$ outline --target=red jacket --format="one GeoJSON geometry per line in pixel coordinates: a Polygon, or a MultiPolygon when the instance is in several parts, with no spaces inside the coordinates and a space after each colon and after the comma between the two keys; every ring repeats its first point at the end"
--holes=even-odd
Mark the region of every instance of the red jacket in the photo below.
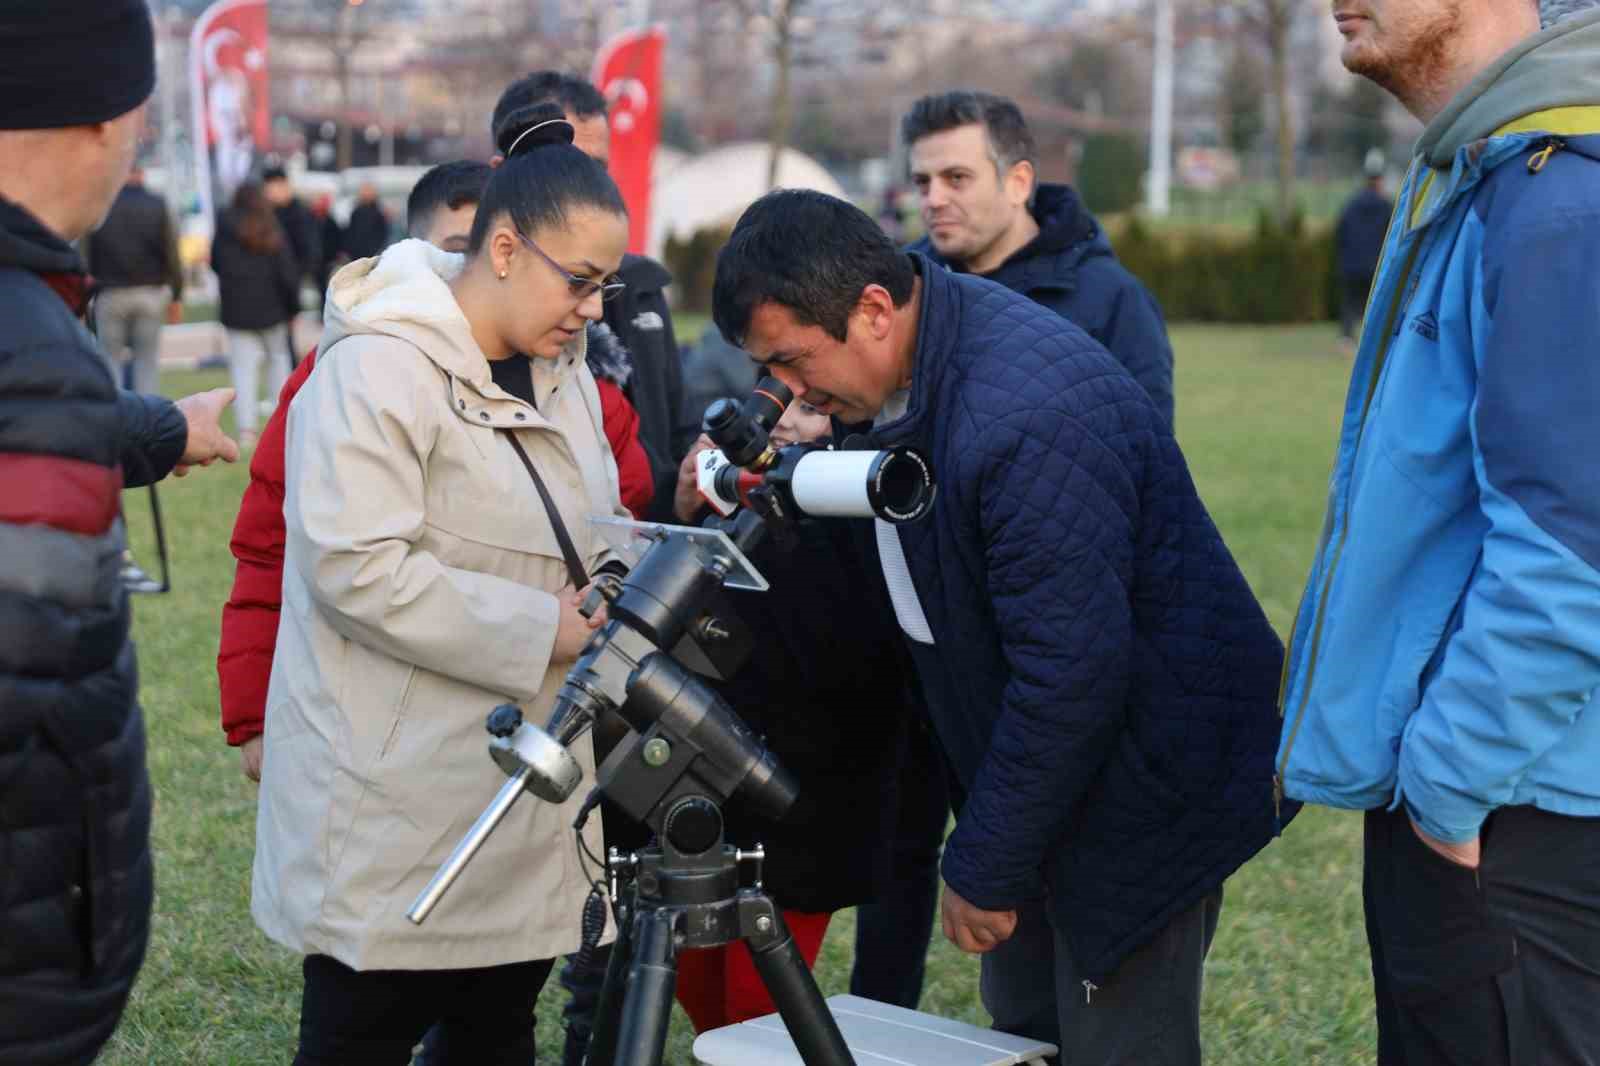
{"type": "MultiPolygon", "coordinates": [[[[234,587],[223,609],[218,664],[222,726],[230,745],[238,746],[262,733],[268,688],[279,620],[286,529],[283,515],[287,414],[292,400],[313,369],[316,353],[313,349],[291,374],[259,439],[250,466],[250,480],[243,497],[230,544],[237,563],[234,587]]],[[[643,517],[653,497],[654,485],[647,455],[639,441],[639,415],[615,383],[597,377],[605,433],[617,461],[622,502],[637,517],[643,517]]]]}

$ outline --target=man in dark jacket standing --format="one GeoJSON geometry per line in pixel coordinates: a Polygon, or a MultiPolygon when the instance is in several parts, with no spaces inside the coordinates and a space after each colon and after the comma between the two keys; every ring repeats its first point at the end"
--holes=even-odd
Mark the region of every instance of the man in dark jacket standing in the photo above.
{"type": "MultiPolygon", "coordinates": [[[[640,439],[650,459],[655,491],[648,519],[672,523],[672,505],[679,463],[698,434],[698,422],[691,428],[680,423],[683,395],[681,362],[665,292],[673,277],[660,263],[644,255],[627,254],[617,275],[627,285],[620,297],[604,304],[605,322],[628,350],[635,368],[625,393],[639,414],[640,439]]],[[[610,130],[606,99],[590,82],[570,74],[549,70],[532,72],[505,89],[491,118],[491,134],[495,134],[514,113],[542,103],[557,103],[575,128],[575,146],[603,164],[610,158],[610,130]]]]}
{"type": "MultiPolygon", "coordinates": [[[[1151,294],[1116,259],[1103,231],[1069,186],[1036,183],[1034,169],[1035,143],[1020,111],[1012,101],[986,93],[960,90],[922,97],[903,117],[902,133],[927,235],[910,248],[952,271],[983,275],[1058,313],[1101,343],[1141,385],[1169,424],[1174,416],[1173,357],[1160,310],[1151,294]]],[[[885,902],[860,909],[851,992],[915,1009],[920,995],[932,913],[937,894],[937,862],[949,814],[943,767],[936,743],[921,723],[913,721],[908,734],[897,829],[892,833],[898,891],[885,902]]]]}
{"type": "MultiPolygon", "coordinates": [[[[269,167],[263,172],[262,187],[264,194],[273,207],[275,215],[287,238],[296,264],[298,279],[289,308],[291,318],[301,312],[299,286],[309,278],[315,285],[319,280],[323,257],[321,225],[306,205],[296,197],[286,172],[280,167],[269,167]]],[[[321,290],[318,299],[320,310],[321,290]]]]}
{"type": "Polygon", "coordinates": [[[222,389],[173,402],[117,389],[102,352],[82,323],[89,282],[71,245],[101,223],[132,163],[155,75],[153,35],[145,0],[61,0],[48,4],[8,2],[0,6],[0,343],[0,880],[0,1062],[48,1066],[89,1064],[116,1025],[145,952],[152,896],[149,828],[151,805],[126,593],[117,579],[123,544],[118,490],[238,453],[216,422],[232,391],[222,389]]]}
{"type": "Polygon", "coordinates": [[[140,393],[153,393],[157,390],[161,325],[181,322],[184,283],[175,230],[165,200],[145,188],[143,170],[136,166],[130,173],[104,224],[85,241],[86,266],[100,287],[94,313],[97,334],[109,358],[114,380],[140,393]],[[131,381],[124,381],[124,367],[131,367],[131,381]]]}
{"type": "Polygon", "coordinates": [[[1160,309],[1148,290],[1117,261],[1104,232],[1069,185],[1037,184],[1034,169],[1035,143],[1020,111],[1010,100],[982,92],[959,90],[920,98],[902,120],[901,130],[928,235],[911,248],[949,269],[983,275],[1059,313],[1103,345],[1148,393],[1168,422],[1173,416],[1173,356],[1160,309]]]}
{"type": "Polygon", "coordinates": [[[871,446],[915,445],[929,457],[940,489],[929,517],[915,524],[877,528],[882,568],[936,728],[965,799],[943,859],[943,931],[960,949],[983,954],[981,992],[997,1028],[1062,1044],[1072,1064],[1198,1064],[1201,967],[1219,916],[1221,882],[1279,830],[1271,782],[1281,645],[1199,499],[1167,420],[1122,366],[1082,330],[1006,288],[898,251],[868,216],[845,202],[806,190],[769,193],[744,213],[718,260],[713,306],[717,328],[807,401],[846,423],[873,422],[871,446]]]}
{"type": "Polygon", "coordinates": [[[1375,150],[1368,157],[1365,167],[1367,177],[1363,187],[1345,203],[1338,219],[1335,234],[1341,301],[1341,338],[1348,343],[1354,343],[1356,325],[1361,321],[1381,253],[1394,204],[1383,192],[1383,155],[1375,150]]]}
{"type": "Polygon", "coordinates": [[[391,229],[390,219],[379,199],[377,187],[369,182],[359,187],[357,203],[352,209],[348,222],[343,232],[343,252],[352,260],[367,258],[381,254],[390,243],[391,229]]]}

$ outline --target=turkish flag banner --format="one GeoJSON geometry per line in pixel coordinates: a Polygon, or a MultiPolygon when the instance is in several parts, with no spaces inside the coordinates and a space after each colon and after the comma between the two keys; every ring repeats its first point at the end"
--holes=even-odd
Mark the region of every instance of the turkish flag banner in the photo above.
{"type": "Polygon", "coordinates": [[[270,135],[270,109],[267,61],[268,39],[267,0],[219,0],[206,9],[195,22],[191,36],[191,89],[196,170],[204,217],[208,220],[227,206],[237,186],[248,178],[270,135]]]}
{"type": "Polygon", "coordinates": [[[664,28],[653,27],[621,33],[602,46],[597,56],[592,80],[607,99],[610,130],[610,172],[628,205],[630,220],[629,252],[642,255],[647,245],[654,154],[659,140],[661,109],[660,91],[662,58],[666,38],[664,28]]]}

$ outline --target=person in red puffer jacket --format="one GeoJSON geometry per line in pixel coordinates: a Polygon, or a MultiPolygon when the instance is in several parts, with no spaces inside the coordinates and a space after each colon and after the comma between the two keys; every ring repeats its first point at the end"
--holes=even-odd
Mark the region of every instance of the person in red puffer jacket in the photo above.
{"type": "MultiPolygon", "coordinates": [[[[229,745],[240,748],[242,772],[253,781],[259,781],[264,717],[280,612],[285,537],[284,500],[286,427],[291,401],[314,369],[317,352],[313,349],[286,381],[256,447],[230,546],[237,562],[234,586],[223,609],[218,664],[222,727],[229,745]]],[[[646,452],[639,440],[639,416],[623,392],[632,368],[627,351],[602,322],[588,328],[588,365],[595,378],[601,400],[604,431],[617,463],[622,502],[635,517],[643,517],[653,498],[654,482],[646,452]]],[[[492,169],[486,164],[464,161],[437,165],[420,179],[408,202],[408,232],[452,253],[465,249],[479,199],[492,169]]]]}

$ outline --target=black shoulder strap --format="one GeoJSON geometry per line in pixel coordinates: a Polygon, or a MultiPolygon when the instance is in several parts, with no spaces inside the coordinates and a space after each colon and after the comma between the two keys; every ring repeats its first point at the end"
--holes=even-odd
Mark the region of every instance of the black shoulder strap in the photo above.
{"type": "Polygon", "coordinates": [[[565,560],[574,589],[582,589],[590,585],[590,578],[582,563],[559,512],[542,479],[520,442],[512,431],[501,427],[500,432],[504,434],[529,474],[546,510],[565,560]]]}

